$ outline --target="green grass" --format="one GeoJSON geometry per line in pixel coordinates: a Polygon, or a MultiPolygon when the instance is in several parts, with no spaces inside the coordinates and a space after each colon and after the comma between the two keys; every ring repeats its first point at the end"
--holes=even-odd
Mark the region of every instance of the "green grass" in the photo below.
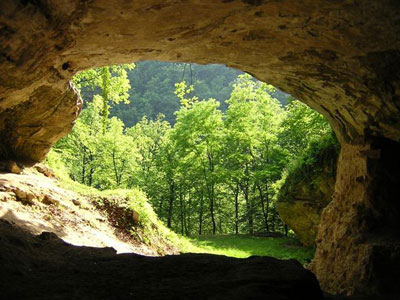
{"type": "Polygon", "coordinates": [[[181,251],[184,253],[205,253],[222,255],[239,258],[245,258],[251,256],[270,256],[282,259],[297,259],[300,263],[304,264],[310,261],[314,254],[314,249],[303,247],[299,242],[290,237],[278,238],[273,238],[257,237],[245,235],[241,235],[237,236],[233,235],[224,235],[222,236],[204,236],[188,239],[190,243],[185,243],[181,251]]]}

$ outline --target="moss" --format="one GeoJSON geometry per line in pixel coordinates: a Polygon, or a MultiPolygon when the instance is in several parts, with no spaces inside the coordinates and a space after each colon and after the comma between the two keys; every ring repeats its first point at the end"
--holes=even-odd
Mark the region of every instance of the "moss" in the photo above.
{"type": "Polygon", "coordinates": [[[289,165],[280,182],[279,191],[277,197],[278,202],[292,202],[296,200],[296,195],[300,193],[307,194],[319,189],[325,190],[327,189],[324,185],[324,181],[330,178],[334,179],[336,176],[336,167],[340,146],[334,134],[330,134],[323,138],[318,140],[312,141],[302,156],[295,160],[289,165]],[[307,190],[305,191],[298,191],[302,188],[307,190]]]}
{"type": "Polygon", "coordinates": [[[309,246],[313,246],[320,221],[320,216],[323,209],[330,202],[334,187],[336,174],[336,168],[339,150],[339,145],[336,139],[332,134],[317,141],[312,142],[301,157],[295,160],[289,167],[278,185],[279,191],[277,197],[277,209],[281,218],[295,233],[303,244],[309,246]]]}

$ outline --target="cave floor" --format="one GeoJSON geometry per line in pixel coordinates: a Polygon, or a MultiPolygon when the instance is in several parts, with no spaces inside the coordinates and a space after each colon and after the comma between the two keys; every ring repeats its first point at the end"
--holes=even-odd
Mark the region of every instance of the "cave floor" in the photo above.
{"type": "Polygon", "coordinates": [[[172,255],[163,257],[148,257],[135,254],[117,254],[113,248],[99,248],[74,246],[64,242],[53,233],[45,232],[39,235],[34,235],[5,220],[0,220],[0,299],[7,299],[211,299],[324,299],[314,275],[294,260],[280,260],[269,257],[251,257],[247,259],[238,259],[222,256],[199,254],[172,255]]]}

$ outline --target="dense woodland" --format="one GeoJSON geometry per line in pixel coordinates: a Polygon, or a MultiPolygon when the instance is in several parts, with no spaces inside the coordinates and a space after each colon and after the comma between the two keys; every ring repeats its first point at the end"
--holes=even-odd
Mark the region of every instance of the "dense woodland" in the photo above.
{"type": "Polygon", "coordinates": [[[80,89],[86,105],[72,132],[55,145],[53,153],[66,164],[71,178],[86,185],[101,189],[128,189],[137,186],[146,193],[154,209],[167,226],[184,235],[240,233],[253,233],[263,231],[284,231],[284,225],[280,219],[275,207],[277,195],[289,172],[302,162],[312,160],[316,149],[338,143],[326,119],[300,102],[253,78],[249,75],[217,65],[204,66],[147,62],[137,64],[105,67],[80,73],[74,79],[74,84],[80,89]]]}
{"type": "MultiPolygon", "coordinates": [[[[154,120],[158,114],[163,114],[166,121],[173,125],[176,120],[175,112],[179,109],[180,105],[179,100],[175,94],[175,83],[185,80],[188,85],[193,85],[194,89],[194,94],[200,99],[207,99],[212,98],[216,100],[220,103],[219,109],[225,111],[227,107],[225,100],[229,99],[231,93],[233,89],[233,84],[239,74],[243,74],[243,72],[219,65],[205,65],[174,63],[147,61],[137,62],[134,69],[128,71],[127,74],[131,87],[128,91],[129,97],[132,101],[113,106],[110,111],[110,116],[116,116],[122,120],[127,127],[131,127],[141,120],[143,116],[154,120]]],[[[289,95],[283,93],[275,89],[272,93],[273,97],[277,98],[282,104],[286,104],[289,95]]],[[[89,90],[86,90],[85,96],[90,100],[92,95],[88,94],[89,90]]]]}

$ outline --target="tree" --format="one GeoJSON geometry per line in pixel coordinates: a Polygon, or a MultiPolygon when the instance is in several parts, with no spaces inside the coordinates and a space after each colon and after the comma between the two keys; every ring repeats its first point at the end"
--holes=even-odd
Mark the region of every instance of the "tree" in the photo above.
{"type": "MultiPolygon", "coordinates": [[[[161,219],[172,229],[185,235],[212,233],[249,232],[285,230],[285,226],[280,220],[275,206],[276,196],[286,170],[305,149],[318,144],[324,134],[332,131],[324,118],[304,105],[293,99],[285,108],[272,96],[275,92],[271,86],[257,81],[248,75],[240,75],[235,82],[229,99],[225,102],[227,107],[224,114],[219,101],[197,98],[193,85],[188,86],[184,80],[175,85],[175,95],[181,107],[176,113],[176,124],[172,127],[161,114],[154,118],[143,117],[132,128],[125,128],[125,124],[116,117],[109,118],[108,110],[112,102],[128,100],[121,92],[124,79],[119,86],[113,78],[119,72],[110,70],[107,76],[107,69],[97,69],[99,73],[90,72],[76,80],[81,88],[93,88],[95,93],[100,91],[86,107],[77,121],[72,133],[56,144],[55,148],[68,166],[72,178],[85,184],[101,189],[138,187],[144,191],[161,219]],[[95,84],[110,83],[104,90],[95,84]],[[91,84],[84,82],[84,78],[94,78],[91,84]]],[[[160,97],[151,93],[162,89],[156,88],[146,92],[150,97],[160,97]]]]}
{"type": "Polygon", "coordinates": [[[265,222],[266,230],[268,230],[268,211],[269,205],[268,190],[268,181],[271,173],[266,170],[272,168],[272,161],[270,157],[273,153],[272,147],[276,140],[276,135],[278,131],[283,111],[278,101],[270,96],[272,87],[258,82],[253,81],[249,75],[240,75],[235,85],[230,98],[227,102],[229,106],[227,111],[225,124],[227,133],[226,146],[227,150],[225,159],[231,183],[229,187],[233,188],[233,192],[235,199],[235,230],[238,234],[239,220],[239,212],[238,191],[241,190],[245,202],[249,233],[254,233],[254,218],[256,207],[251,190],[257,188],[260,194],[260,202],[265,222]]]}
{"type": "Polygon", "coordinates": [[[95,94],[92,98],[100,98],[102,103],[102,108],[101,113],[103,120],[103,134],[105,134],[110,107],[113,103],[117,104],[121,102],[128,104],[129,102],[129,95],[130,83],[127,74],[127,70],[131,70],[136,66],[133,64],[127,64],[123,65],[117,65],[107,66],[95,69],[86,70],[76,75],[72,80],[75,86],[80,90],[86,88],[92,91],[97,92],[100,88],[100,94],[95,94]]]}
{"type": "Polygon", "coordinates": [[[222,113],[218,109],[219,103],[213,99],[205,101],[198,101],[197,97],[189,98],[185,98],[185,95],[191,92],[191,88],[186,89],[186,84],[183,82],[177,85],[176,93],[180,100],[181,104],[181,108],[177,113],[177,122],[175,125],[172,138],[176,140],[178,151],[181,157],[185,157],[188,160],[198,160],[202,173],[206,192],[209,202],[210,214],[212,225],[212,234],[216,233],[215,202],[216,198],[215,190],[218,179],[218,171],[217,167],[220,154],[223,130],[222,113]]]}

